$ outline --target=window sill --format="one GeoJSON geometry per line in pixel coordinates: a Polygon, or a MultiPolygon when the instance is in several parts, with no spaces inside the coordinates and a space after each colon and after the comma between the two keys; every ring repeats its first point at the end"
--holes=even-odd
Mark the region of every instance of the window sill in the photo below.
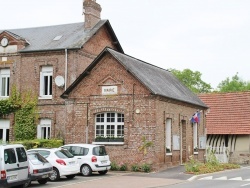
{"type": "Polygon", "coordinates": [[[172,156],[172,152],[170,153],[166,153],[167,156],[172,156]]]}
{"type": "Polygon", "coordinates": [[[48,99],[52,99],[52,96],[39,96],[38,99],[44,100],[48,99]]]}
{"type": "Polygon", "coordinates": [[[194,152],[194,155],[198,155],[198,152],[194,152]]]}
{"type": "Polygon", "coordinates": [[[124,142],[92,142],[92,144],[101,145],[124,145],[124,142]]]}

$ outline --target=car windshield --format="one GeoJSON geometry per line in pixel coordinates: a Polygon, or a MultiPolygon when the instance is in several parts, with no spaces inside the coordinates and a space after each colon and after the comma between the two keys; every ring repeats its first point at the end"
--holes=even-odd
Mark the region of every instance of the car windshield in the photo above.
{"type": "Polygon", "coordinates": [[[41,164],[48,163],[48,161],[38,153],[29,153],[28,156],[29,161],[30,160],[32,164],[37,165],[41,164]]]}
{"type": "Polygon", "coordinates": [[[96,146],[98,147],[94,147],[93,150],[93,155],[99,156],[103,156],[107,155],[107,153],[104,146],[96,146]]]}
{"type": "Polygon", "coordinates": [[[61,150],[56,151],[55,154],[57,157],[62,158],[73,158],[74,157],[69,151],[65,149],[61,149],[61,150]]]}

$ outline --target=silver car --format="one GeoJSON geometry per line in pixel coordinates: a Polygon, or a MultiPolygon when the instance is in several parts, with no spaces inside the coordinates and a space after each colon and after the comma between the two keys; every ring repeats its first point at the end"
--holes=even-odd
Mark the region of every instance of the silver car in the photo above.
{"type": "Polygon", "coordinates": [[[29,169],[31,181],[29,182],[28,186],[31,182],[32,181],[38,181],[39,183],[40,184],[46,184],[48,180],[48,179],[53,172],[53,166],[41,155],[37,152],[28,152],[27,154],[29,161],[29,169]]]}

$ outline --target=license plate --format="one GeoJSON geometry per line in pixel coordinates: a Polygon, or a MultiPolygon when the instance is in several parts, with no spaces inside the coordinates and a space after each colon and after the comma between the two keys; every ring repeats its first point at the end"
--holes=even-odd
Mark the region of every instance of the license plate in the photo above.
{"type": "Polygon", "coordinates": [[[17,175],[11,175],[13,176],[9,176],[8,175],[7,180],[17,180],[17,175]]]}
{"type": "Polygon", "coordinates": [[[43,174],[42,178],[48,178],[48,174],[44,175],[43,174]]]}
{"type": "Polygon", "coordinates": [[[103,164],[107,163],[107,160],[103,161],[100,162],[103,164]]]}

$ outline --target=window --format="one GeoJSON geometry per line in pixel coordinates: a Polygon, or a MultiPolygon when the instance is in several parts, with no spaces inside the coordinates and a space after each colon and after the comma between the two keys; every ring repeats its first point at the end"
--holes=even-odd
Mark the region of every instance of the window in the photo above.
{"type": "Polygon", "coordinates": [[[41,119],[40,121],[40,125],[37,126],[37,138],[42,139],[50,139],[51,133],[51,120],[49,119],[41,119]]]}
{"type": "Polygon", "coordinates": [[[172,129],[171,131],[172,127],[172,123],[171,119],[167,119],[166,122],[166,153],[171,153],[172,149],[171,145],[172,145],[171,141],[172,135],[172,129]]]}
{"type": "Polygon", "coordinates": [[[10,73],[10,69],[0,69],[0,97],[9,97],[9,87],[10,73]]]}
{"type": "Polygon", "coordinates": [[[15,152],[13,148],[9,148],[11,149],[5,149],[4,152],[4,158],[5,164],[11,164],[16,163],[16,157],[15,152]]]}
{"type": "Polygon", "coordinates": [[[196,133],[198,133],[197,128],[197,123],[193,123],[193,144],[195,153],[197,150],[198,152],[198,143],[197,142],[198,138],[198,134],[196,133]]]}
{"type": "Polygon", "coordinates": [[[100,137],[98,136],[105,137],[123,137],[124,135],[124,115],[125,114],[108,112],[109,113],[105,113],[97,114],[96,117],[96,137],[100,137]]]}
{"type": "Polygon", "coordinates": [[[27,157],[26,152],[24,148],[16,148],[17,156],[18,156],[18,160],[19,162],[23,162],[27,161],[27,157]]]}
{"type": "Polygon", "coordinates": [[[8,142],[9,140],[9,135],[10,121],[5,119],[0,119],[0,140],[4,142],[8,142]]]}
{"type": "Polygon", "coordinates": [[[51,66],[45,66],[43,67],[42,68],[42,69],[40,73],[40,97],[43,98],[48,99],[52,99],[52,83],[53,67],[51,66]]]}

